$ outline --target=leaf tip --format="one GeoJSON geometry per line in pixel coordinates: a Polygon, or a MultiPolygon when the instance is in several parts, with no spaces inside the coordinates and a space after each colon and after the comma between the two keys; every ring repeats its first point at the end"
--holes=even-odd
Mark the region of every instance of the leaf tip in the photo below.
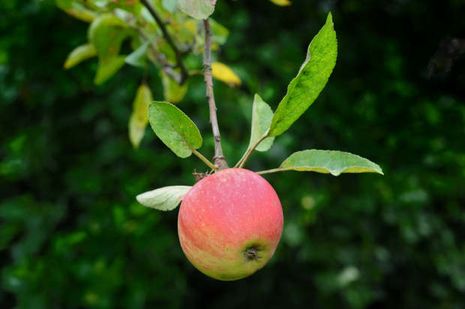
{"type": "Polygon", "coordinates": [[[327,16],[327,20],[326,23],[331,24],[333,26],[334,24],[332,15],[331,11],[330,11],[327,16]]]}
{"type": "Polygon", "coordinates": [[[71,68],[71,64],[68,58],[63,65],[63,67],[66,71],[67,70],[71,68]]]}
{"type": "Polygon", "coordinates": [[[142,194],[138,194],[135,198],[137,202],[144,206],[145,206],[143,202],[145,200],[143,199],[144,193],[140,193],[142,194]]]}

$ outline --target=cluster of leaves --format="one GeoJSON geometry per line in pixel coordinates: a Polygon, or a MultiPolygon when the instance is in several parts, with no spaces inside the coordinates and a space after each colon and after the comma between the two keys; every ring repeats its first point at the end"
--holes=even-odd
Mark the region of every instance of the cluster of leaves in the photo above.
{"type": "MultiPolygon", "coordinates": [[[[211,2],[200,1],[209,5],[198,5],[196,1],[176,0],[133,1],[125,0],[114,1],[110,0],[56,0],[57,5],[68,14],[83,21],[90,23],[88,30],[88,41],[72,50],[65,61],[64,68],[69,69],[88,59],[96,57],[98,61],[98,66],[94,81],[96,85],[101,85],[112,77],[126,64],[147,71],[149,65],[153,65],[158,69],[162,83],[164,99],[174,103],[180,102],[188,92],[189,77],[199,75],[203,67],[199,57],[203,50],[203,28],[199,19],[205,18],[213,12],[214,6],[211,2]]],[[[143,81],[135,97],[133,110],[129,123],[129,138],[134,147],[138,147],[143,136],[147,125],[148,103],[152,101],[152,92],[143,81]]],[[[231,86],[240,85],[241,81],[231,68],[219,61],[212,64],[213,76],[231,86]]],[[[226,42],[229,32],[225,27],[211,19],[213,38],[212,49],[216,50],[226,42]]]]}
{"type": "MultiPolygon", "coordinates": [[[[98,66],[94,81],[95,85],[101,85],[117,73],[124,64],[147,70],[147,66],[151,64],[158,68],[162,82],[164,99],[173,103],[178,103],[184,98],[188,90],[188,78],[199,74],[202,68],[197,56],[203,52],[202,28],[200,20],[208,18],[214,11],[216,1],[174,0],[153,0],[148,1],[130,0],[56,0],[56,4],[69,15],[90,24],[88,31],[88,42],[77,47],[71,51],[65,62],[64,67],[69,69],[90,58],[98,57],[98,66]],[[128,53],[122,52],[125,42],[129,42],[128,53]]],[[[129,121],[129,137],[133,146],[137,148],[144,135],[147,124],[148,103],[152,101],[152,92],[143,81],[135,97],[133,111],[129,121]]],[[[212,73],[215,78],[233,87],[241,84],[241,80],[228,65],[215,61],[212,65],[212,73]]],[[[216,50],[225,43],[229,34],[228,29],[211,19],[213,37],[212,50],[216,50]]],[[[278,6],[287,6],[291,4],[289,0],[270,0],[278,6]]]]}
{"type": "MultiPolygon", "coordinates": [[[[264,152],[270,149],[275,138],[281,135],[291,127],[315,101],[325,86],[336,64],[337,52],[337,41],[331,13],[329,13],[325,24],[309,45],[307,56],[297,75],[290,83],[286,94],[281,101],[274,114],[271,108],[259,95],[255,95],[252,110],[252,117],[251,136],[248,148],[235,167],[243,167],[254,150],[264,152]]],[[[178,157],[185,158],[195,154],[210,167],[214,170],[218,169],[196,150],[202,146],[202,137],[195,123],[176,106],[167,102],[155,102],[150,104],[149,111],[149,121],[155,133],[178,157]]],[[[312,149],[294,153],[281,163],[280,168],[258,172],[262,174],[291,170],[327,173],[337,176],[343,173],[374,173],[383,174],[381,168],[376,164],[366,159],[350,153],[338,151],[328,151],[312,149]]],[[[175,208],[187,192],[186,186],[172,186],[151,191],[141,194],[137,197],[138,201],[145,206],[161,210],[171,210],[175,208]]]]}

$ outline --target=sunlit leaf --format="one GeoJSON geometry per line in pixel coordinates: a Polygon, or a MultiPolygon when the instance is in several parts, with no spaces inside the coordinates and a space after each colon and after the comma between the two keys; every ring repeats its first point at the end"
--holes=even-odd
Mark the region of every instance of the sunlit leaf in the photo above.
{"type": "Polygon", "coordinates": [[[201,20],[206,19],[213,13],[215,8],[216,0],[178,0],[178,8],[186,14],[194,18],[201,20]]]}
{"type": "Polygon", "coordinates": [[[202,143],[202,138],[200,132],[194,122],[176,106],[167,102],[155,102],[149,105],[149,121],[153,130],[160,140],[178,156],[182,158],[189,157],[192,153],[192,151],[201,147],[202,143]]]}
{"type": "Polygon", "coordinates": [[[138,15],[142,7],[138,0],[110,0],[105,6],[110,9],[119,9],[121,12],[121,9],[131,13],[135,15],[138,15]]]}
{"type": "Polygon", "coordinates": [[[124,65],[125,61],[125,56],[117,56],[115,57],[107,58],[103,60],[99,60],[99,62],[97,72],[95,77],[94,82],[96,85],[100,85],[107,81],[109,79],[124,65]]]}
{"type": "Polygon", "coordinates": [[[143,68],[146,67],[147,63],[147,50],[150,43],[149,42],[145,42],[125,58],[125,62],[130,65],[137,67],[143,68]]]}
{"type": "MultiPolygon", "coordinates": [[[[251,136],[249,144],[249,148],[253,147],[267,132],[269,130],[271,122],[273,116],[273,112],[269,105],[256,93],[254,99],[252,111],[252,117],[251,136]]],[[[263,140],[255,149],[258,151],[266,151],[270,149],[274,141],[274,137],[268,137],[263,140]]]]}
{"type": "Polygon", "coordinates": [[[140,194],[136,197],[137,201],[144,206],[152,208],[163,211],[167,211],[174,210],[179,204],[187,193],[192,187],[190,186],[169,186],[150,191],[140,194]]]}
{"type": "Polygon", "coordinates": [[[270,1],[279,6],[290,6],[292,3],[288,0],[270,0],[270,1]]]}
{"type": "Polygon", "coordinates": [[[229,85],[230,86],[237,86],[241,84],[241,80],[240,79],[234,71],[228,66],[222,63],[218,62],[214,62],[213,64],[212,62],[212,74],[214,78],[223,82],[229,85]]]}
{"type": "Polygon", "coordinates": [[[213,37],[213,41],[219,44],[219,45],[223,45],[226,41],[229,35],[229,30],[221,24],[217,22],[213,19],[210,19],[210,24],[212,32],[213,37]]]}
{"type": "Polygon", "coordinates": [[[311,150],[306,150],[297,152],[288,157],[280,166],[279,168],[267,172],[278,172],[292,170],[296,171],[313,172],[329,174],[336,176],[338,176],[343,173],[374,173],[383,174],[382,169],[376,164],[365,158],[347,152],[323,150],[311,150]]]}
{"type": "Polygon", "coordinates": [[[123,41],[130,33],[130,31],[122,20],[111,14],[103,14],[94,20],[89,28],[88,35],[89,42],[96,48],[99,58],[109,58],[118,55],[123,41]]]}
{"type": "Polygon", "coordinates": [[[65,62],[64,67],[65,69],[69,69],[84,61],[97,55],[95,47],[91,44],[85,44],[75,48],[68,56],[65,62]]]}
{"type": "Polygon", "coordinates": [[[97,14],[91,10],[87,9],[83,4],[73,0],[56,0],[56,2],[57,6],[71,16],[72,16],[80,20],[87,22],[92,22],[97,16],[97,14]]]}
{"type": "MultiPolygon", "coordinates": [[[[198,29],[199,23],[196,19],[186,18],[181,20],[174,20],[170,23],[168,28],[171,33],[176,33],[176,40],[181,48],[187,48],[193,44],[199,36],[199,32],[198,29]]],[[[173,49],[169,46],[168,46],[171,51],[173,49]]],[[[175,59],[175,54],[173,54],[173,55],[175,59]]]]}
{"type": "Polygon", "coordinates": [[[164,98],[165,100],[173,103],[177,103],[181,101],[185,96],[187,92],[188,88],[188,82],[185,82],[185,83],[181,85],[176,81],[162,71],[160,71],[162,81],[164,98]]]}
{"type": "Polygon", "coordinates": [[[314,38],[310,44],[308,51],[307,58],[301,67],[297,76],[291,82],[288,87],[287,93],[280,103],[273,118],[270,131],[270,136],[277,136],[283,133],[311,106],[325,86],[332,72],[336,62],[337,54],[337,43],[336,34],[333,27],[332,15],[330,13],[327,18],[326,23],[314,38]]]}
{"type": "Polygon", "coordinates": [[[152,101],[152,95],[150,89],[146,84],[142,84],[138,88],[135,99],[133,103],[133,110],[129,122],[129,137],[132,144],[134,148],[138,148],[141,141],[144,135],[146,127],[148,123],[148,111],[149,105],[152,101]]]}

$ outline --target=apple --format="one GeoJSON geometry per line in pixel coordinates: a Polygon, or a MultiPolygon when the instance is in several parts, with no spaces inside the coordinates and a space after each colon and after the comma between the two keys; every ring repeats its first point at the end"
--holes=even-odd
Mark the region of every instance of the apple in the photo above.
{"type": "Polygon", "coordinates": [[[283,213],[279,198],[272,186],[262,177],[256,173],[249,170],[236,168],[229,168],[208,176],[197,182],[183,198],[178,215],[178,233],[181,246],[188,260],[199,270],[208,276],[219,280],[228,281],[237,280],[251,275],[264,266],[273,255],[281,237],[283,225],[283,213]]]}

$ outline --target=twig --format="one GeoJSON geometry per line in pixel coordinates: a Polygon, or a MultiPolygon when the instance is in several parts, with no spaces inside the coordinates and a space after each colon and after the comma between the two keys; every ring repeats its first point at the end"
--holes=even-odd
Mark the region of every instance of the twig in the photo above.
{"type": "Polygon", "coordinates": [[[155,20],[168,44],[173,50],[175,54],[176,60],[176,66],[180,69],[181,73],[179,83],[182,84],[186,81],[188,77],[188,73],[187,69],[184,64],[182,58],[182,54],[181,52],[174,42],[165,25],[161,18],[155,10],[153,6],[150,4],[148,0],[141,0],[141,2],[147,9],[151,15],[155,20]]]}
{"type": "Polygon", "coordinates": [[[268,134],[266,133],[253,145],[247,149],[243,156],[237,163],[235,167],[242,168],[253,152],[260,143],[268,137],[268,134]]]}
{"type": "Polygon", "coordinates": [[[268,174],[277,172],[281,172],[285,171],[285,170],[278,168],[274,168],[276,169],[271,169],[257,172],[257,174],[263,175],[264,174],[268,174]]]}
{"type": "Polygon", "coordinates": [[[203,21],[205,33],[205,41],[203,62],[204,68],[204,79],[206,87],[206,96],[208,101],[210,114],[210,120],[212,128],[214,138],[215,154],[213,158],[215,165],[219,167],[217,169],[221,170],[229,167],[224,157],[221,142],[221,137],[217,117],[217,110],[214,96],[213,85],[212,71],[211,62],[211,32],[209,20],[207,19],[203,21]]]}
{"type": "Polygon", "coordinates": [[[134,27],[138,32],[142,39],[149,42],[149,52],[148,56],[151,61],[155,63],[159,63],[163,72],[172,79],[179,83],[181,79],[181,74],[175,70],[175,65],[173,65],[167,60],[165,56],[157,51],[155,46],[153,42],[149,40],[148,36],[142,31],[138,28],[134,27]]]}
{"type": "Polygon", "coordinates": [[[194,149],[192,149],[193,154],[195,155],[209,167],[213,170],[217,170],[218,168],[219,167],[215,165],[211,162],[204,156],[201,153],[194,149]]]}

